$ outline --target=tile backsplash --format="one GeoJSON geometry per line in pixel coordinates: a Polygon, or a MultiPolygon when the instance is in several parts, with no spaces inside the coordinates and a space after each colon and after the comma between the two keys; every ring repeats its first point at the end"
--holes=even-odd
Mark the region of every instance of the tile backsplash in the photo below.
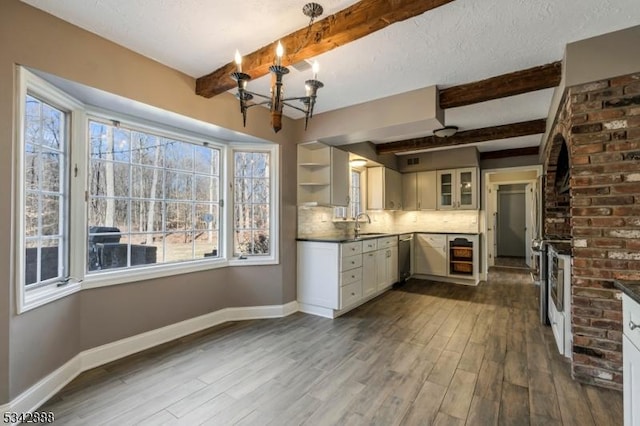
{"type": "MultiPolygon", "coordinates": [[[[465,211],[368,211],[367,213],[371,218],[372,224],[361,222],[361,232],[450,232],[473,233],[479,232],[479,211],[475,210],[465,211]]],[[[299,206],[298,211],[298,237],[345,236],[353,235],[354,225],[353,221],[334,220],[334,209],[330,207],[313,207],[299,206]]]]}

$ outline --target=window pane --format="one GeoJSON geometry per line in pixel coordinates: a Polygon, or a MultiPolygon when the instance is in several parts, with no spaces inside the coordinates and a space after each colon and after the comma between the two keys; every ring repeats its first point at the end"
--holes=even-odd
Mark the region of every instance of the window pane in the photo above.
{"type": "Polygon", "coordinates": [[[52,192],[60,192],[61,174],[60,176],[61,168],[60,170],[62,157],[61,153],[44,150],[42,153],[42,159],[41,163],[42,171],[42,190],[52,192]]]}
{"type": "Polygon", "coordinates": [[[192,198],[192,194],[193,174],[171,171],[166,171],[166,191],[165,195],[166,199],[181,200],[188,200],[192,198]]]}
{"type": "Polygon", "coordinates": [[[154,135],[144,133],[135,131],[132,131],[132,162],[134,163],[159,167],[163,166],[163,147],[161,138],[154,135]]]}
{"type": "Polygon", "coordinates": [[[162,198],[163,181],[164,178],[162,169],[153,167],[132,166],[132,177],[131,194],[133,198],[160,199],[162,198]]]}
{"type": "Polygon", "coordinates": [[[115,227],[122,237],[120,241],[111,241],[107,253],[96,244],[88,258],[89,271],[107,269],[133,267],[155,263],[186,261],[204,257],[206,253],[218,255],[219,207],[219,150],[172,139],[137,129],[121,126],[117,128],[105,123],[92,122],[91,149],[100,153],[92,154],[90,171],[89,226],[115,227]],[[109,140],[113,141],[110,148],[109,140]]]}
{"type": "Polygon", "coordinates": [[[24,263],[25,285],[35,287],[49,280],[65,276],[66,270],[68,248],[65,243],[66,239],[65,232],[68,227],[65,222],[68,218],[66,214],[67,190],[65,176],[67,172],[65,159],[68,143],[66,139],[65,130],[67,117],[64,112],[28,94],[25,99],[24,136],[23,144],[24,174],[23,197],[24,227],[22,231],[25,241],[24,263]]]}
{"type": "Polygon", "coordinates": [[[234,254],[239,255],[270,255],[269,233],[270,225],[270,160],[269,153],[235,151],[234,156],[234,226],[236,230],[234,241],[234,254]]]}
{"type": "Polygon", "coordinates": [[[166,202],[166,231],[184,231],[194,229],[193,223],[192,208],[192,203],[182,203],[166,202]]]}

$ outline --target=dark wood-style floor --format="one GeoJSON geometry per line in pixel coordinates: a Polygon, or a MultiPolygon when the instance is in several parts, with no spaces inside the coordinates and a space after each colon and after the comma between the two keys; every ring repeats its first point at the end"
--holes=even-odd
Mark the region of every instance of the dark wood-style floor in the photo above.
{"type": "Polygon", "coordinates": [[[536,290],[527,271],[493,270],[487,283],[472,287],[413,280],[338,319],[331,320],[299,313],[281,319],[250,321],[225,324],[84,373],[41,408],[55,412],[56,424],[90,425],[107,424],[122,426],[130,424],[285,425],[435,424],[450,425],[622,425],[622,393],[580,384],[570,378],[570,365],[557,355],[550,329],[539,325],[536,290]]]}

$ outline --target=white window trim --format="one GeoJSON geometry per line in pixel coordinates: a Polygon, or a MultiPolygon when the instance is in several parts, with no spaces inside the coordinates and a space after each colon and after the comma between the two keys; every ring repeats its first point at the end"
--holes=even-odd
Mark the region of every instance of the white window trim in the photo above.
{"type": "Polygon", "coordinates": [[[15,102],[16,122],[13,145],[16,189],[14,193],[14,262],[17,305],[17,313],[20,314],[82,290],[134,282],[232,266],[274,265],[279,263],[280,203],[280,160],[279,144],[226,143],[216,139],[118,112],[114,112],[86,105],[21,66],[17,66],[15,102]],[[141,266],[92,274],[85,273],[87,242],[87,217],[85,192],[88,188],[88,145],[87,140],[89,118],[115,120],[137,129],[187,142],[210,146],[221,150],[220,163],[220,200],[224,203],[220,215],[220,257],[146,266],[141,266]],[[23,232],[24,222],[23,206],[24,168],[23,136],[24,128],[25,98],[28,90],[70,114],[70,153],[68,157],[70,180],[83,179],[83,183],[70,185],[69,194],[70,200],[68,210],[72,222],[68,233],[69,255],[69,275],[71,279],[67,284],[59,286],[55,283],[35,289],[27,290],[24,284],[25,274],[25,245],[23,232]],[[231,191],[233,179],[232,157],[235,150],[269,152],[271,161],[270,181],[270,256],[253,256],[243,259],[233,258],[233,195],[231,191]]]}
{"type": "Polygon", "coordinates": [[[228,183],[225,189],[225,197],[228,201],[225,210],[225,219],[228,219],[229,226],[226,228],[229,233],[227,240],[226,252],[229,253],[229,266],[235,266],[275,265],[279,263],[279,235],[280,229],[279,225],[280,221],[279,208],[280,197],[279,192],[280,185],[279,170],[279,146],[276,144],[269,145],[238,143],[231,143],[229,147],[227,154],[228,183]],[[269,236],[270,242],[270,255],[266,256],[249,256],[245,258],[241,258],[233,255],[233,248],[234,242],[233,238],[234,226],[233,221],[234,197],[231,191],[233,187],[233,155],[235,151],[266,152],[270,154],[270,221],[271,227],[269,236]]]}
{"type": "MultiPolygon", "coordinates": [[[[24,235],[25,217],[23,208],[24,204],[24,172],[24,121],[27,93],[32,92],[45,101],[63,110],[67,116],[64,120],[71,120],[66,129],[72,133],[67,154],[67,160],[70,169],[73,160],[70,152],[73,145],[74,132],[76,124],[81,121],[83,104],[21,67],[16,67],[16,89],[15,98],[16,124],[13,144],[15,173],[14,177],[18,188],[14,192],[14,213],[15,281],[17,288],[17,310],[19,314],[76,292],[80,289],[79,281],[72,278],[70,282],[61,286],[56,281],[38,288],[28,290],[24,284],[25,278],[25,239],[24,235]]],[[[73,256],[73,243],[68,237],[69,257],[73,256]]],[[[69,276],[74,277],[74,272],[70,261],[69,268],[69,276]]],[[[73,208],[70,202],[69,211],[73,208]]]]}

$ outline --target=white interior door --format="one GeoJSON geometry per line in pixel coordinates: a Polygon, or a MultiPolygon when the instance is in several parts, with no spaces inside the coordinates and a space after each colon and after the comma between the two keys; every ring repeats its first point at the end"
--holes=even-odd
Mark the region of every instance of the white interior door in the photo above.
{"type": "Polygon", "coordinates": [[[534,235],[535,206],[534,197],[536,197],[536,192],[533,183],[528,183],[525,188],[525,261],[528,267],[532,267],[533,263],[532,242],[534,235]]]}

